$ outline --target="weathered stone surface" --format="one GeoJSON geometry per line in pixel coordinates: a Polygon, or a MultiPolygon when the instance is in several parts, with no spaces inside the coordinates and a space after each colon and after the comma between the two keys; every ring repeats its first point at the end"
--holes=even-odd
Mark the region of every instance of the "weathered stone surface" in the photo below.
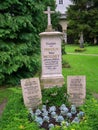
{"type": "Polygon", "coordinates": [[[83,104],[86,96],[86,77],[84,76],[67,76],[67,92],[69,95],[69,101],[73,104],[77,106],[79,106],[83,104]]]}
{"type": "Polygon", "coordinates": [[[39,78],[29,78],[27,79],[21,79],[21,83],[23,95],[24,103],[27,108],[35,108],[41,104],[42,102],[42,98],[41,91],[40,87],[39,78]]]}
{"type": "Polygon", "coordinates": [[[53,31],[51,21],[51,14],[56,13],[53,11],[51,11],[49,6],[48,5],[47,9],[48,10],[43,12],[48,15],[48,23],[47,27],[46,32],[50,32],[53,31]]]}
{"type": "Polygon", "coordinates": [[[64,79],[61,75],[61,77],[51,77],[41,78],[41,86],[44,86],[44,88],[51,88],[57,86],[58,87],[62,87],[62,84],[64,84],[64,79]]]}
{"type": "Polygon", "coordinates": [[[42,84],[41,82],[42,87],[46,88],[56,86],[60,86],[58,85],[62,86],[64,83],[64,79],[62,73],[62,61],[61,54],[62,56],[61,51],[61,41],[62,33],[58,32],[42,32],[44,33],[40,33],[41,41],[41,49],[42,65],[42,71],[41,80],[42,84]]]}

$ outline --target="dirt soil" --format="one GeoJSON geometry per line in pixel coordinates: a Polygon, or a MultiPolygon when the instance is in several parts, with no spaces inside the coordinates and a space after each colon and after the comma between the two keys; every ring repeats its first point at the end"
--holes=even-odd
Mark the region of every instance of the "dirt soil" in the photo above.
{"type": "Polygon", "coordinates": [[[98,93],[93,93],[93,95],[97,100],[98,98],[98,93]]]}
{"type": "Polygon", "coordinates": [[[2,116],[2,114],[7,102],[7,99],[4,99],[2,103],[0,105],[0,116],[2,116]]]}

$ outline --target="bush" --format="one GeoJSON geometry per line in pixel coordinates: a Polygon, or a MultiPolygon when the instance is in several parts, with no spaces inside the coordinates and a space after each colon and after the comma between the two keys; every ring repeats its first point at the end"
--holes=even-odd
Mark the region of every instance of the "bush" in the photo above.
{"type": "Polygon", "coordinates": [[[83,109],[85,112],[87,116],[86,115],[86,120],[88,124],[92,129],[93,130],[98,130],[98,100],[94,99],[95,98],[91,98],[89,99],[88,99],[83,107],[83,109]]]}
{"type": "Polygon", "coordinates": [[[67,43],[63,42],[62,45],[61,49],[62,47],[62,55],[66,54],[65,48],[65,44],[67,43]]]}
{"type": "Polygon", "coordinates": [[[83,52],[87,50],[84,48],[77,48],[76,47],[75,52],[83,52]]]}
{"type": "Polygon", "coordinates": [[[62,67],[65,68],[71,68],[70,64],[67,62],[63,60],[62,61],[62,67]]]}
{"type": "Polygon", "coordinates": [[[30,76],[35,74],[38,69],[39,65],[38,56],[36,55],[39,55],[39,47],[40,49],[39,43],[39,39],[38,35],[39,33],[43,28],[42,24],[39,25],[40,22],[43,18],[43,11],[44,9],[41,3],[34,1],[29,0],[31,1],[26,0],[22,1],[19,0],[15,1],[10,0],[8,1],[1,1],[0,6],[0,69],[0,84],[7,84],[9,83],[18,84],[20,79],[26,77],[25,75],[30,76]],[[37,17],[33,17],[33,15],[35,16],[37,17]]]}
{"type": "Polygon", "coordinates": [[[42,96],[43,94],[42,98],[43,104],[45,104],[49,106],[55,105],[56,106],[61,106],[59,105],[64,104],[69,105],[68,101],[68,97],[66,87],[65,86],[61,87],[58,87],[60,88],[56,87],[48,89],[46,89],[42,90],[42,96]]]}
{"type": "Polygon", "coordinates": [[[39,33],[43,31],[44,31],[45,28],[47,23],[43,21],[46,21],[45,16],[43,12],[45,9],[47,5],[51,3],[53,7],[55,6],[54,3],[56,2],[52,1],[52,2],[49,0],[46,1],[42,0],[43,1],[37,0],[39,1],[33,0],[11,0],[5,1],[7,0],[1,0],[0,5],[0,85],[3,84],[19,84],[19,80],[22,78],[34,76],[34,74],[38,71],[39,67],[39,65],[40,53],[39,55],[40,50],[39,33]]]}

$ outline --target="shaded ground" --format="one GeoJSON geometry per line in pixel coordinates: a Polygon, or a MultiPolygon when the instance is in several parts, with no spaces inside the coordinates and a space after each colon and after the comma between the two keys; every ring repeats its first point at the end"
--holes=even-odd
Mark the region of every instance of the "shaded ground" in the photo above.
{"type": "Polygon", "coordinates": [[[93,95],[97,100],[98,98],[98,93],[93,93],[93,95]]]}
{"type": "Polygon", "coordinates": [[[6,99],[8,99],[8,95],[12,94],[11,93],[11,91],[7,89],[7,86],[0,86],[0,118],[2,114],[4,109],[6,106],[8,100],[6,99]]]}
{"type": "Polygon", "coordinates": [[[0,116],[1,116],[6,105],[7,101],[7,99],[4,99],[2,103],[0,105],[0,116]]]}

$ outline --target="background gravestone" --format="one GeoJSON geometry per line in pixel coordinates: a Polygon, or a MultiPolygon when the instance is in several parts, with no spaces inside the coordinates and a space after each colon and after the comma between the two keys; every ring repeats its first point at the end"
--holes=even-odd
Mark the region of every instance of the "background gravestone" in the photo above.
{"type": "Polygon", "coordinates": [[[75,105],[78,106],[82,105],[84,102],[86,95],[86,77],[84,76],[67,76],[67,92],[69,95],[69,102],[70,102],[75,105]]]}
{"type": "Polygon", "coordinates": [[[41,91],[40,87],[39,78],[30,78],[26,79],[22,79],[21,82],[22,89],[23,95],[24,103],[27,108],[35,108],[41,104],[42,104],[42,99],[41,101],[42,98],[41,91]]]}

